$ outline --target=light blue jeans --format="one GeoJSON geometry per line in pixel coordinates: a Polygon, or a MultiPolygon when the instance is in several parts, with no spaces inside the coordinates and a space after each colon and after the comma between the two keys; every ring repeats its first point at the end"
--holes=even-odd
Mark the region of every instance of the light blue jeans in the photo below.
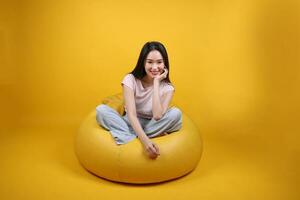
{"type": "MultiPolygon", "coordinates": [[[[125,144],[129,142],[137,137],[137,135],[134,131],[130,123],[128,118],[127,113],[122,117],[117,111],[110,107],[104,104],[101,104],[96,107],[96,119],[98,124],[110,132],[115,141],[117,145],[125,144]]],[[[156,137],[162,133],[169,133],[177,131],[182,127],[182,113],[180,109],[176,107],[171,107],[166,111],[162,117],[158,120],[137,117],[146,135],[150,138],[156,137]]]]}

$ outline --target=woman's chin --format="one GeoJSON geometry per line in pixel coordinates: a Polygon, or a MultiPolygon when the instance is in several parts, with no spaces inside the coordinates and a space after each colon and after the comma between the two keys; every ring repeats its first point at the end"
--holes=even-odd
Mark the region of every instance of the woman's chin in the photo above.
{"type": "Polygon", "coordinates": [[[158,74],[152,74],[152,76],[156,77],[160,75],[160,73],[156,73],[158,74]]]}
{"type": "Polygon", "coordinates": [[[159,74],[154,74],[150,72],[150,73],[147,74],[148,77],[152,79],[153,79],[159,76],[161,74],[157,73],[159,74]]]}
{"type": "Polygon", "coordinates": [[[150,74],[150,77],[153,79],[159,75],[150,74]]]}

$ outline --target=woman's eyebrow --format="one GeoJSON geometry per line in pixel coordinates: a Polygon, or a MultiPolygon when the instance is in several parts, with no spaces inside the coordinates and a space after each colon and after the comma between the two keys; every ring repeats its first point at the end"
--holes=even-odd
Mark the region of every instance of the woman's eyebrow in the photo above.
{"type": "MultiPolygon", "coordinates": [[[[147,60],[154,61],[156,60],[151,59],[145,59],[147,60]]],[[[158,59],[157,61],[162,61],[164,59],[158,59]]]]}

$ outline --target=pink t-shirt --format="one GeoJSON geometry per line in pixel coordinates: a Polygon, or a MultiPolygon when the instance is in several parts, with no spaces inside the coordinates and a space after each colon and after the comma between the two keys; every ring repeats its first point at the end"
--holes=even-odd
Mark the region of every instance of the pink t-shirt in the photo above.
{"type": "MultiPolygon", "coordinates": [[[[134,75],[130,73],[125,76],[121,83],[121,85],[125,85],[132,89],[134,92],[136,108],[137,116],[139,117],[151,119],[153,117],[152,112],[152,103],[153,85],[149,87],[144,88],[142,84],[141,80],[138,79],[134,77],[134,75]]],[[[159,91],[160,99],[162,99],[163,94],[164,94],[169,91],[175,90],[171,83],[168,83],[164,81],[161,81],[160,84],[159,91]]],[[[126,107],[124,104],[125,111],[127,112],[126,107]]]]}

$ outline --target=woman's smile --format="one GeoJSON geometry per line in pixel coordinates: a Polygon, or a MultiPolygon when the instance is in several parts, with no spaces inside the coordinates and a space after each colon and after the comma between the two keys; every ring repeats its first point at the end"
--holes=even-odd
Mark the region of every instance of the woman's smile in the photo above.
{"type": "Polygon", "coordinates": [[[157,72],[150,72],[154,75],[160,74],[159,73],[159,71],[155,71],[157,72]]]}

